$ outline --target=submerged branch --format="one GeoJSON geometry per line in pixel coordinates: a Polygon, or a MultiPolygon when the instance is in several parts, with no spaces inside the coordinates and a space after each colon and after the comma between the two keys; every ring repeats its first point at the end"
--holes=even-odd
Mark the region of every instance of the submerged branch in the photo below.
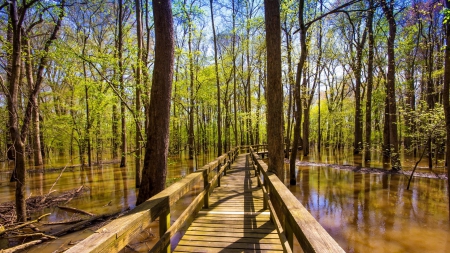
{"type": "Polygon", "coordinates": [[[58,207],[58,208],[69,211],[83,214],[91,216],[95,216],[95,215],[86,211],[71,207],[59,206],[58,207]]]}
{"type": "Polygon", "coordinates": [[[13,228],[9,228],[2,231],[0,231],[0,235],[4,234],[4,233],[16,230],[29,225],[33,223],[39,222],[42,218],[43,218],[50,215],[52,213],[48,213],[43,215],[42,215],[35,220],[28,222],[22,224],[14,227],[13,228]]]}

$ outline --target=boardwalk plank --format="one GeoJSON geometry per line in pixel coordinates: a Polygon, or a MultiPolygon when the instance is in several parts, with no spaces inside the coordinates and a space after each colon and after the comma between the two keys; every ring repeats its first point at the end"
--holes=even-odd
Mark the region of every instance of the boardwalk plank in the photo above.
{"type": "Polygon", "coordinates": [[[209,198],[209,208],[203,209],[199,212],[191,225],[187,230],[175,249],[176,252],[281,252],[282,248],[279,236],[275,227],[270,218],[270,213],[263,209],[263,193],[260,187],[258,187],[254,171],[248,166],[246,166],[246,154],[239,155],[226,176],[222,178],[220,187],[216,187],[209,198]]]}

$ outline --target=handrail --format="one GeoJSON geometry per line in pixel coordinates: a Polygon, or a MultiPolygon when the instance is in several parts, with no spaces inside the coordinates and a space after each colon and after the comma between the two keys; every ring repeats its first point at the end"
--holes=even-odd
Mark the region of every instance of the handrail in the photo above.
{"type": "MultiPolygon", "coordinates": [[[[258,176],[258,184],[264,184],[264,206],[269,206],[271,215],[273,215],[279,234],[285,237],[291,249],[293,248],[293,234],[296,237],[304,252],[345,252],[338,244],[286,187],[282,181],[274,174],[267,171],[268,167],[259,157],[257,153],[250,147],[250,152],[254,168],[258,176]]],[[[287,250],[281,237],[283,246],[287,250]]]]}
{"type": "Polygon", "coordinates": [[[216,182],[220,185],[220,178],[226,171],[234,161],[239,151],[239,146],[223,155],[177,182],[135,208],[130,213],[119,218],[100,228],[93,234],[71,248],[67,252],[71,253],[86,252],[117,252],[124,248],[137,234],[145,229],[148,225],[159,217],[160,219],[160,239],[152,251],[158,252],[170,250],[170,237],[178,231],[199,208],[199,204],[203,202],[206,207],[208,206],[208,197],[216,182]],[[193,188],[202,178],[204,182],[204,189],[171,227],[170,225],[170,207],[193,188]],[[211,179],[211,173],[218,167],[217,174],[211,179]]]}

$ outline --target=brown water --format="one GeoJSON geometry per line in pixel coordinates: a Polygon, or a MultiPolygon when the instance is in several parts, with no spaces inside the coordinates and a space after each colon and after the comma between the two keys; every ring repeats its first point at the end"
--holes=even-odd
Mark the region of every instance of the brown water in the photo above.
{"type": "MultiPolygon", "coordinates": [[[[325,167],[315,167],[305,166],[298,168],[297,176],[298,184],[289,188],[299,200],[347,252],[450,252],[450,237],[448,205],[446,180],[422,178],[413,178],[410,191],[406,191],[407,177],[399,175],[362,174],[325,167]]],[[[82,198],[73,199],[68,205],[96,214],[111,213],[133,208],[136,200],[136,191],[134,185],[134,164],[130,163],[126,168],[119,168],[118,164],[108,164],[84,169],[80,167],[68,168],[52,189],[59,192],[75,189],[84,184],[89,187],[89,191],[83,194],[82,198]]],[[[389,167],[378,160],[365,164],[360,156],[354,156],[349,153],[322,152],[321,156],[299,157],[303,160],[375,167],[389,167]]],[[[213,156],[200,157],[197,163],[180,156],[170,158],[167,178],[170,183],[192,172],[195,165],[201,166],[212,160],[213,156]]],[[[27,195],[35,196],[48,193],[62,170],[55,170],[44,173],[29,173],[27,195]]],[[[28,252],[51,252],[64,247],[69,243],[81,240],[94,232],[88,229],[50,242],[33,249],[28,252]]],[[[14,184],[9,182],[12,164],[0,163],[0,202],[12,201],[14,197],[14,184]]],[[[157,235],[157,224],[148,231],[147,235],[143,235],[134,242],[133,248],[145,251],[152,245],[147,241],[157,235]]],[[[45,222],[69,219],[74,214],[55,208],[41,213],[52,212],[45,222]]],[[[195,191],[182,200],[172,211],[172,220],[174,220],[195,195],[195,191]]],[[[63,159],[52,161],[47,168],[63,167],[69,162],[63,159]]],[[[415,160],[411,157],[403,156],[405,169],[411,168],[415,160]]],[[[426,172],[427,161],[425,159],[419,166],[426,172]]],[[[436,171],[443,171],[442,165],[436,171]]]]}
{"type": "Polygon", "coordinates": [[[289,187],[291,191],[340,245],[347,252],[450,252],[450,237],[448,205],[446,181],[437,179],[419,178],[414,178],[411,184],[411,190],[406,190],[407,178],[401,175],[362,174],[325,167],[299,167],[298,172],[298,185],[289,187]]]}
{"type": "MultiPolygon", "coordinates": [[[[95,214],[111,214],[135,207],[137,192],[135,185],[135,179],[134,162],[129,162],[125,168],[120,168],[118,163],[95,166],[91,168],[73,167],[66,167],[71,161],[64,157],[47,162],[46,168],[52,168],[44,173],[40,172],[28,172],[27,177],[27,183],[26,196],[33,196],[47,194],[55,189],[55,194],[66,191],[76,189],[82,185],[86,186],[88,190],[81,197],[72,199],[66,206],[73,207],[95,214]],[[62,176],[58,179],[65,166],[62,176]]],[[[214,155],[199,156],[197,160],[189,160],[182,156],[173,156],[169,158],[167,181],[168,185],[178,180],[192,172],[197,168],[213,160],[214,155]]],[[[92,234],[93,230],[87,229],[79,232],[64,236],[33,248],[26,252],[34,252],[45,253],[63,249],[69,244],[83,239],[92,234]]],[[[9,182],[14,163],[0,163],[0,203],[14,200],[15,184],[9,182]]],[[[51,213],[51,215],[43,219],[43,222],[52,222],[68,220],[78,214],[56,208],[46,209],[38,213],[34,213],[31,218],[36,218],[45,213],[51,213]]],[[[179,205],[173,208],[172,220],[179,216],[183,207],[179,205]]],[[[62,226],[44,226],[44,231],[52,232],[62,226]]],[[[157,223],[149,234],[157,236],[157,223]]],[[[0,248],[6,248],[5,240],[0,239],[0,248]]],[[[129,161],[133,161],[133,157],[129,157],[129,161]]],[[[186,197],[192,199],[191,195],[186,197]]],[[[148,247],[144,244],[144,249],[148,247]]]]}

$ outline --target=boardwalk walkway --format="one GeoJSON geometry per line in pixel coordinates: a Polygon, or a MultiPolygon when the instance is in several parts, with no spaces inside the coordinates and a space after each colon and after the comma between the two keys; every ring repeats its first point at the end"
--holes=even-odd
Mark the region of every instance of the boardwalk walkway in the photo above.
{"type": "Polygon", "coordinates": [[[270,219],[270,215],[269,211],[263,209],[263,194],[262,189],[258,186],[254,171],[251,167],[251,163],[248,154],[240,154],[232,165],[226,176],[222,178],[220,187],[216,187],[210,196],[209,201],[209,208],[202,209],[197,215],[174,251],[177,252],[278,252],[283,250],[276,228],[270,219]]]}

